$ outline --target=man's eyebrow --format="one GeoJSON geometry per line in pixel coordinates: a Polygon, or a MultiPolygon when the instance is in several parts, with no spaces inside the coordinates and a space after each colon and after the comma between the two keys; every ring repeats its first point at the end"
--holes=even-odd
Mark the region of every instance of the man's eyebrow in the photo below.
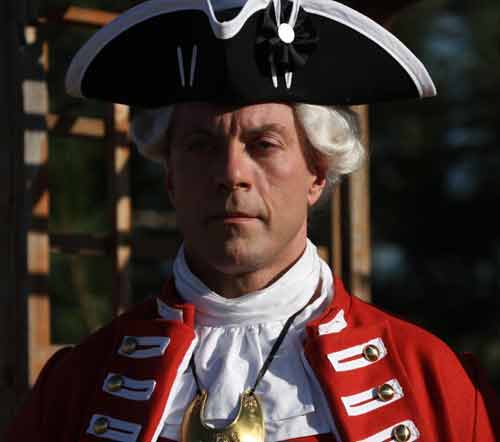
{"type": "MultiPolygon", "coordinates": [[[[244,136],[253,136],[267,132],[283,132],[287,129],[284,125],[277,123],[269,123],[260,125],[247,128],[245,128],[242,132],[244,136]]],[[[224,137],[225,135],[219,128],[215,128],[207,126],[198,126],[185,131],[182,135],[183,138],[200,135],[204,136],[217,137],[224,137]]]]}
{"type": "Polygon", "coordinates": [[[267,123],[269,124],[264,124],[259,126],[251,127],[247,129],[245,129],[244,133],[252,135],[256,135],[265,132],[277,132],[281,133],[285,131],[286,127],[284,125],[276,123],[267,123]]]}

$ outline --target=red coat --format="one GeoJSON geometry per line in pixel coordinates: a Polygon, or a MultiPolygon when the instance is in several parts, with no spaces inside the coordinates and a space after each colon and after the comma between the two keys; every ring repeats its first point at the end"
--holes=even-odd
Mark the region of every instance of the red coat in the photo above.
{"type": "MultiPolygon", "coordinates": [[[[492,442],[500,440],[499,410],[483,377],[470,358],[460,359],[439,339],[418,327],[395,317],[346,293],[340,281],[336,279],[334,300],[321,316],[307,325],[304,346],[305,359],[324,392],[324,406],[328,407],[342,442],[373,442],[392,441],[392,430],[402,423],[412,431],[410,441],[433,442],[492,442]],[[384,384],[391,386],[387,395],[377,398],[377,389],[384,384]],[[377,347],[370,357],[362,352],[370,344],[377,347]]],[[[169,394],[176,377],[185,370],[195,345],[194,306],[177,302],[172,283],[160,297],[179,312],[178,320],[166,320],[159,317],[155,300],[151,299],[118,318],[74,348],[67,348],[56,353],[44,368],[29,398],[10,428],[7,442],[95,442],[109,440],[155,442],[163,426],[165,411],[169,406],[169,394]],[[99,416],[105,416],[110,424],[108,431],[96,437],[92,426],[99,416]],[[123,388],[110,392],[107,382],[112,374],[122,374],[123,388]],[[135,337],[137,346],[128,350],[123,345],[127,337],[135,337]]]]}

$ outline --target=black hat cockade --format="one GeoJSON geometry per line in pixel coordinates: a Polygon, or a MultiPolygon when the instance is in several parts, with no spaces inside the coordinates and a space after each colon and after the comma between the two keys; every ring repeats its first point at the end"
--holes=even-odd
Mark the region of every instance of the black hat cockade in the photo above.
{"type": "Polygon", "coordinates": [[[80,50],[73,60],[66,78],[67,90],[71,95],[152,108],[188,101],[205,101],[246,105],[262,102],[297,102],[325,105],[365,104],[380,101],[433,96],[436,92],[433,82],[424,66],[401,41],[373,20],[334,0],[249,0],[245,2],[208,0],[149,0],[127,11],[95,34],[80,50]]]}

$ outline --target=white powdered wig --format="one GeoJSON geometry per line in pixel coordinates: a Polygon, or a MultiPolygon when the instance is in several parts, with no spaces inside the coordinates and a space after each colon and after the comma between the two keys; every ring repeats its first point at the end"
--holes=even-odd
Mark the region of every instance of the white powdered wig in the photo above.
{"type": "Polygon", "coordinates": [[[308,140],[313,147],[327,163],[327,180],[330,185],[334,184],[344,175],[350,174],[362,166],[365,156],[365,151],[361,143],[361,135],[358,117],[354,112],[347,107],[339,106],[325,106],[305,104],[295,104],[293,106],[298,120],[303,128],[308,140]]]}
{"type": "MultiPolygon", "coordinates": [[[[312,146],[319,154],[319,158],[327,163],[327,179],[330,186],[334,184],[342,177],[360,168],[365,158],[365,151],[360,140],[361,135],[357,115],[347,107],[339,106],[325,106],[305,104],[293,104],[293,108],[298,121],[303,128],[307,138],[312,146]]],[[[131,137],[142,154],[151,159],[162,162],[165,157],[167,141],[167,132],[175,106],[170,106],[152,110],[144,110],[134,116],[131,126],[131,137]]]]}

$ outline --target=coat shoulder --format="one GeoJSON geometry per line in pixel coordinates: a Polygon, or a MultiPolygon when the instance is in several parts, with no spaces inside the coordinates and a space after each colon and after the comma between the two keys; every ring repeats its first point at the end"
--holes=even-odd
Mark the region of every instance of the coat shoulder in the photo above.
{"type": "Polygon", "coordinates": [[[387,324],[395,344],[403,351],[410,351],[418,353],[419,356],[425,358],[444,358],[459,361],[459,356],[443,340],[431,332],[420,326],[406,319],[381,308],[375,305],[368,303],[353,296],[351,307],[350,315],[352,323],[355,327],[363,327],[373,324],[387,324]]]}
{"type": "Polygon", "coordinates": [[[83,355],[88,356],[89,352],[92,356],[90,360],[97,361],[102,351],[102,357],[107,357],[111,346],[115,345],[116,331],[126,323],[132,321],[147,321],[155,318],[156,306],[154,298],[148,298],[143,302],[132,307],[127,311],[111,320],[111,321],[86,337],[77,345],[73,349],[74,355],[83,355]]]}

